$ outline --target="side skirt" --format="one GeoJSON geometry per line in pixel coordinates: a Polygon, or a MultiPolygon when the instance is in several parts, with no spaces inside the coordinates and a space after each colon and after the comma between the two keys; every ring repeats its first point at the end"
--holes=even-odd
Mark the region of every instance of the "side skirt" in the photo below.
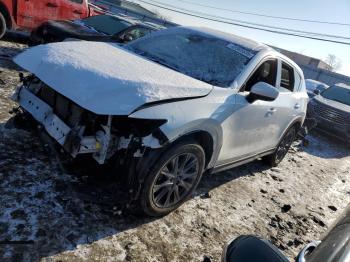
{"type": "Polygon", "coordinates": [[[232,162],[217,166],[216,166],[209,171],[209,173],[217,173],[223,171],[239,166],[253,161],[257,159],[271,154],[274,153],[275,149],[276,148],[274,148],[267,151],[262,152],[256,155],[245,158],[232,162]]]}

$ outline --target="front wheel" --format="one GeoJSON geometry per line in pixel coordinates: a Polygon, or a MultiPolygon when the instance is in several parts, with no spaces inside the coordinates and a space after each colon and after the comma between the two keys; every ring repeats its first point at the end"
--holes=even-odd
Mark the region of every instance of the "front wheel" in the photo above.
{"type": "Polygon", "coordinates": [[[295,141],[296,137],[296,129],[295,127],[291,127],[284,135],[282,138],[273,154],[267,156],[262,159],[268,164],[273,167],[276,167],[284,158],[288,152],[293,142],[295,141]]]}
{"type": "Polygon", "coordinates": [[[140,201],[143,210],[147,215],[154,216],[161,216],[167,214],[176,209],[188,199],[196,188],[201,178],[204,168],[205,158],[204,149],[194,142],[188,141],[177,144],[170,148],[164,153],[153,167],[147,176],[142,188],[140,201]]]}

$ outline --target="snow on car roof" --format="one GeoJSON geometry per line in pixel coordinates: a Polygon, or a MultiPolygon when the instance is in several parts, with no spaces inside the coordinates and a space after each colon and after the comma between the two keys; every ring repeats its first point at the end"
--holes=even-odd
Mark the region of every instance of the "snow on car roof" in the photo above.
{"type": "Polygon", "coordinates": [[[242,37],[232,34],[213,29],[208,28],[204,27],[195,27],[181,26],[177,26],[179,27],[174,27],[154,33],[153,35],[157,34],[158,35],[172,33],[177,32],[181,33],[182,32],[191,32],[191,31],[209,36],[227,41],[255,51],[270,50],[272,49],[266,45],[260,43],[253,40],[242,37]]]}
{"type": "Polygon", "coordinates": [[[342,87],[343,88],[350,89],[350,85],[348,85],[344,83],[336,83],[335,86],[342,87]]]}

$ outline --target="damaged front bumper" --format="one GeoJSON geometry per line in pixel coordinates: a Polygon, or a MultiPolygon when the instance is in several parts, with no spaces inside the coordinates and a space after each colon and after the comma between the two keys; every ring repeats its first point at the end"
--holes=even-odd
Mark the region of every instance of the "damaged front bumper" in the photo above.
{"type": "Polygon", "coordinates": [[[91,136],[83,136],[83,127],[77,126],[73,128],[69,126],[55,114],[53,108],[37,96],[26,86],[23,85],[17,88],[11,99],[15,101],[37,121],[55,141],[61,145],[72,157],[76,157],[79,154],[85,154],[89,153],[92,154],[94,159],[100,164],[105,163],[107,155],[108,148],[110,144],[111,137],[110,133],[112,116],[109,116],[106,125],[100,127],[102,130],[97,131],[95,135],[91,136]]]}

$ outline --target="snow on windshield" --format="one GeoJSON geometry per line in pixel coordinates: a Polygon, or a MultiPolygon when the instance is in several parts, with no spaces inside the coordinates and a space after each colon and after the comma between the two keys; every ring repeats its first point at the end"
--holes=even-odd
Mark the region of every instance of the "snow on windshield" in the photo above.
{"type": "Polygon", "coordinates": [[[242,71],[245,66],[255,54],[254,51],[233,43],[220,39],[193,32],[176,32],[172,34],[164,34],[154,35],[129,44],[128,48],[139,54],[159,63],[192,77],[211,84],[222,87],[229,87],[235,79],[242,71]]]}

